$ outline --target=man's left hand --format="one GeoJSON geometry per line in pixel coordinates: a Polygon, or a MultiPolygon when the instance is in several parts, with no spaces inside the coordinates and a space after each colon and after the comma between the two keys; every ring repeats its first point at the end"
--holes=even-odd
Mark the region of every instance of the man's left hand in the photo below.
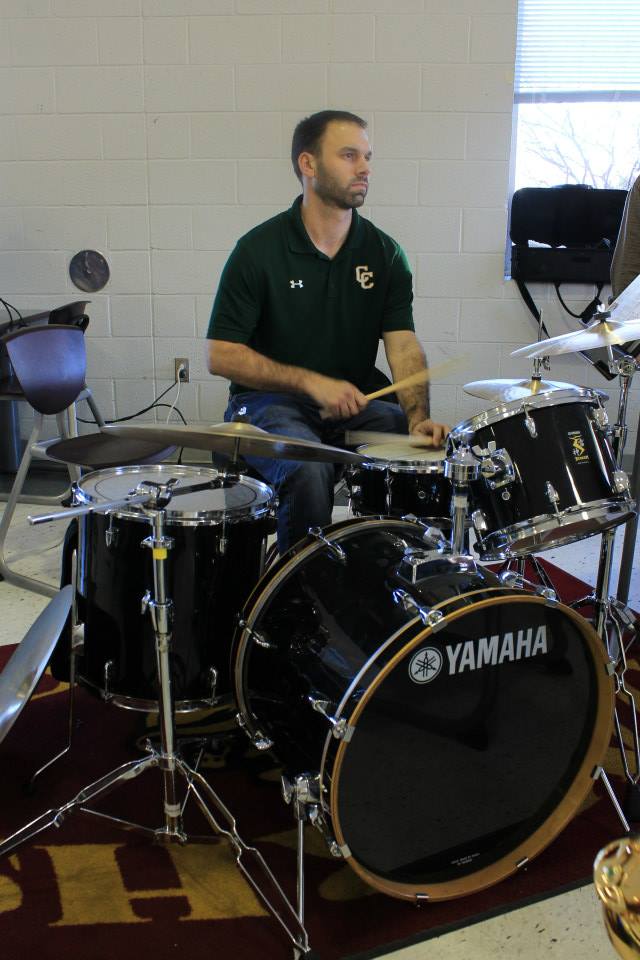
{"type": "Polygon", "coordinates": [[[410,435],[420,439],[421,444],[430,447],[439,448],[444,446],[445,440],[450,431],[449,426],[435,422],[430,419],[422,419],[424,420],[409,424],[409,429],[410,435]]]}

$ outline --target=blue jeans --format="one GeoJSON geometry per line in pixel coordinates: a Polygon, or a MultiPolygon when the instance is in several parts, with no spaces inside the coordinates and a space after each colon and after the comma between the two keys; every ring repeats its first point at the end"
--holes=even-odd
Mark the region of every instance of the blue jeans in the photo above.
{"type": "MultiPolygon", "coordinates": [[[[378,400],[371,401],[365,409],[355,416],[344,420],[321,420],[318,407],[309,400],[292,394],[251,391],[231,395],[225,415],[227,422],[244,407],[250,423],[269,432],[340,447],[344,446],[345,430],[364,430],[406,433],[408,428],[404,414],[398,405],[378,400]]],[[[277,539],[279,552],[283,553],[292,545],[305,536],[309,527],[322,527],[330,524],[333,507],[333,494],[336,478],[335,465],[330,463],[251,457],[244,457],[248,464],[259,473],[278,495],[277,539]]]]}

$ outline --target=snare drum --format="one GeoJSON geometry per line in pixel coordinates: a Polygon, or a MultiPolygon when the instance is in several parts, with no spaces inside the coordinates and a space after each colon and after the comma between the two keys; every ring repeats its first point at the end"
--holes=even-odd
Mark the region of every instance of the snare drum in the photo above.
{"type": "Polygon", "coordinates": [[[301,785],[332,853],[345,860],[366,883],[388,895],[410,900],[450,898],[477,891],[516,871],[552,840],[574,814],[592,786],[592,774],[608,747],[613,715],[613,682],[608,674],[603,646],[593,628],[572,609],[534,594],[503,585],[496,576],[467,558],[448,555],[415,522],[371,518],[338,523],[299,542],[265,574],[246,604],[232,654],[240,721],[258,749],[271,749],[285,766],[287,782],[301,785]]]}
{"type": "MultiPolygon", "coordinates": [[[[270,487],[246,476],[229,481],[212,469],[163,464],[100,470],[82,477],[76,495],[76,504],[89,504],[121,499],[143,481],[166,483],[171,477],[179,480],[176,487],[213,480],[215,488],[173,497],[166,509],[166,534],[174,542],[168,552],[167,593],[173,605],[172,634],[170,653],[171,677],[176,710],[182,712],[213,705],[229,689],[228,672],[229,651],[236,616],[261,573],[268,534],[273,531],[273,497],[270,487]]],[[[148,590],[153,597],[154,587],[151,551],[142,542],[152,534],[151,519],[139,506],[125,506],[107,514],[90,514],[81,519],[78,567],[79,607],[84,626],[84,650],[77,667],[82,682],[119,706],[147,711],[158,709],[155,639],[150,615],[142,601],[148,590]]]]}
{"type": "Polygon", "coordinates": [[[411,515],[439,526],[450,519],[451,482],[444,477],[444,451],[412,444],[408,438],[404,441],[393,441],[359,446],[357,452],[368,458],[366,462],[351,466],[347,472],[347,484],[349,489],[351,510],[355,516],[371,515],[404,516],[411,515]]]}
{"type": "Polygon", "coordinates": [[[617,470],[609,438],[606,415],[595,392],[587,389],[544,392],[527,399],[505,403],[458,425],[451,434],[454,444],[465,442],[486,458],[483,476],[471,484],[471,517],[478,540],[476,548],[483,559],[491,560],[519,556],[560,546],[606,530],[631,518],[635,510],[626,473],[617,470]]]}

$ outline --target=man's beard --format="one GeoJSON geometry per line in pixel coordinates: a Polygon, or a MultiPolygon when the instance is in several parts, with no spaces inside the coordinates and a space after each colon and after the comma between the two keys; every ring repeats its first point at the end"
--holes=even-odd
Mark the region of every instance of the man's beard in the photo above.
{"type": "Polygon", "coordinates": [[[357,208],[364,204],[367,188],[363,188],[354,193],[350,186],[342,187],[337,180],[326,173],[321,162],[317,160],[317,171],[315,179],[315,191],[318,197],[328,205],[344,210],[357,208]]]}

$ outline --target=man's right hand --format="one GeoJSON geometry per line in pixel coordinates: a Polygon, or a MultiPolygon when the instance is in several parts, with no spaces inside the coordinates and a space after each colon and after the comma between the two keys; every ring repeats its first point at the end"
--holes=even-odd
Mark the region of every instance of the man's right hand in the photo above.
{"type": "Polygon", "coordinates": [[[366,396],[356,387],[346,380],[339,380],[322,375],[313,373],[309,377],[306,387],[308,393],[321,409],[321,416],[326,419],[347,419],[356,415],[366,407],[368,403],[366,396]]]}

